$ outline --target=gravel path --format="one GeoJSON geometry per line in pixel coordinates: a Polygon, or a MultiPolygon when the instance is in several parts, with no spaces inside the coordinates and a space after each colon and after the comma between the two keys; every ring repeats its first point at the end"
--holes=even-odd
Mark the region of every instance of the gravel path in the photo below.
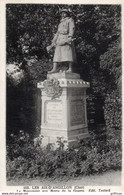
{"type": "Polygon", "coordinates": [[[31,186],[34,185],[41,186],[48,185],[53,186],[57,185],[57,186],[61,184],[61,185],[72,186],[78,185],[89,186],[108,186],[117,186],[121,185],[121,171],[111,171],[98,175],[87,176],[75,178],[76,179],[71,179],[67,181],[63,180],[64,181],[60,181],[57,179],[53,179],[52,181],[45,179],[38,178],[36,179],[27,179],[23,178],[18,180],[11,180],[7,182],[7,185],[12,186],[23,186],[27,185],[31,186]]]}

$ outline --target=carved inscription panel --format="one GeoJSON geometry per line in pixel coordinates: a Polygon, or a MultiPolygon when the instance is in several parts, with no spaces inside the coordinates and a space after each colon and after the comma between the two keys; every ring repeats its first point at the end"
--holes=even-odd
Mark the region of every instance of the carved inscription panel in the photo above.
{"type": "Polygon", "coordinates": [[[45,123],[54,124],[58,124],[56,125],[61,124],[62,124],[63,110],[62,102],[60,101],[54,101],[50,100],[52,101],[46,101],[45,104],[45,123]]]}
{"type": "Polygon", "coordinates": [[[75,101],[71,101],[71,114],[70,112],[71,116],[71,126],[83,124],[85,124],[85,104],[84,100],[73,100],[75,101]]]}

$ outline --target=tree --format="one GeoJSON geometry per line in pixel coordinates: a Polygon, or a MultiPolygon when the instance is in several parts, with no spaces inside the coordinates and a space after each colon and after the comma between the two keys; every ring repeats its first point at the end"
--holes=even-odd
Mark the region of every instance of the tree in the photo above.
{"type": "MultiPolygon", "coordinates": [[[[7,63],[16,62],[20,64],[20,68],[25,72],[25,83],[27,87],[29,86],[36,88],[37,82],[45,79],[47,72],[52,66],[52,61],[53,51],[48,55],[46,50],[46,46],[49,45],[57,28],[60,18],[59,10],[63,7],[71,8],[72,12],[71,14],[76,24],[75,39],[76,37],[75,44],[78,63],[74,67],[74,71],[80,74],[82,79],[89,81],[91,83],[91,87],[89,91],[89,97],[93,96],[92,101],[97,99],[98,96],[103,100],[105,100],[105,114],[107,107],[107,98],[111,94],[119,94],[119,105],[121,105],[121,46],[120,42],[121,30],[121,5],[63,5],[41,4],[8,4],[7,7],[7,51],[7,63]]],[[[116,112],[119,113],[119,119],[121,114],[120,109],[116,112]]],[[[113,107],[113,113],[116,108],[113,107]]]]}

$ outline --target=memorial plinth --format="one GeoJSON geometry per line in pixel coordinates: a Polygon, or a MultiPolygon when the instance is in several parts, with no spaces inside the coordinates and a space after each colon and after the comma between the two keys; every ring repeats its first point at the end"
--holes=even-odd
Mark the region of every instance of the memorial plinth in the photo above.
{"type": "Polygon", "coordinates": [[[37,87],[40,88],[41,92],[41,97],[42,101],[41,112],[42,119],[41,120],[41,135],[43,135],[44,136],[43,141],[43,145],[45,146],[50,143],[54,144],[56,148],[56,145],[57,137],[62,137],[64,141],[65,139],[70,147],[72,145],[76,145],[78,141],[84,138],[89,136],[88,131],[87,119],[86,98],[86,89],[90,86],[89,82],[86,82],[81,79],[79,74],[66,72],[61,72],[63,73],[55,73],[49,74],[48,73],[47,78],[48,79],[43,82],[38,83],[37,87]]]}

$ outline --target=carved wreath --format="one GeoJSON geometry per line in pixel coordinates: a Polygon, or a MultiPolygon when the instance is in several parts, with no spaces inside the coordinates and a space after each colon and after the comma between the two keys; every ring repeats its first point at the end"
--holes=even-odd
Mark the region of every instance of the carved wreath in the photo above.
{"type": "Polygon", "coordinates": [[[60,87],[59,82],[56,78],[50,78],[46,80],[45,80],[43,84],[44,88],[45,93],[46,91],[47,96],[52,98],[53,99],[57,98],[57,97],[61,96],[62,92],[62,88],[60,87]]]}

